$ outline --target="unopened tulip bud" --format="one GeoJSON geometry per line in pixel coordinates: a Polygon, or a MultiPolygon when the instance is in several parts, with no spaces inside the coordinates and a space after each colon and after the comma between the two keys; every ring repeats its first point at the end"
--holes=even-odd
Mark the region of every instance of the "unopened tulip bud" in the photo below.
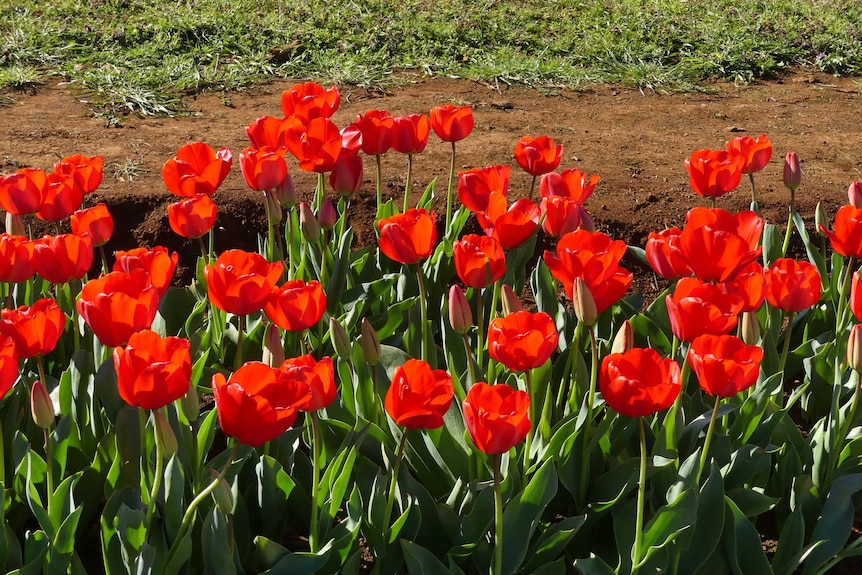
{"type": "Polygon", "coordinates": [[[299,204],[300,226],[302,233],[306,240],[312,243],[317,243],[320,238],[320,226],[309,205],[305,201],[299,204]]]}
{"type": "Polygon", "coordinates": [[[31,389],[30,403],[31,405],[31,414],[36,425],[44,429],[50,428],[53,424],[55,420],[55,415],[53,403],[44,385],[40,380],[36,380],[31,389]]]}
{"type": "Polygon", "coordinates": [[[828,230],[830,222],[829,223],[829,218],[824,207],[819,201],[815,209],[815,228],[818,233],[825,236],[823,229],[828,230]]]}
{"type": "Polygon", "coordinates": [[[180,399],[183,413],[188,421],[191,422],[197,421],[200,411],[200,400],[196,389],[194,383],[190,382],[187,394],[180,399]]]}
{"type": "Polygon", "coordinates": [[[457,284],[450,287],[449,296],[449,316],[450,324],[454,331],[462,335],[467,333],[473,325],[473,319],[471,310],[463,290],[457,284]]]}
{"type": "Polygon", "coordinates": [[[281,206],[272,193],[266,190],[264,193],[266,205],[266,211],[270,225],[275,226],[281,222],[283,213],[281,206]]]}
{"type": "Polygon", "coordinates": [[[318,216],[318,220],[321,228],[329,230],[334,227],[338,218],[338,214],[332,202],[329,198],[325,198],[322,204],[318,216]]]}
{"type": "Polygon", "coordinates": [[[278,328],[275,324],[271,324],[267,330],[262,353],[262,362],[271,367],[276,368],[280,367],[285,360],[285,354],[280,332],[278,328]]]}
{"type": "Polygon", "coordinates": [[[350,361],[352,357],[352,352],[353,350],[352,343],[344,327],[334,318],[330,316],[330,339],[337,354],[344,359],[350,361]]]}
{"type": "Polygon", "coordinates": [[[852,329],[848,340],[847,351],[847,360],[849,365],[856,371],[862,373],[862,324],[857,324],[852,329]]]}
{"type": "Polygon", "coordinates": [[[501,289],[501,295],[503,311],[504,316],[520,311],[524,311],[523,303],[511,287],[506,284],[502,284],[501,289]]]}
{"type": "Polygon", "coordinates": [[[795,191],[801,183],[801,173],[800,162],[798,156],[795,152],[790,152],[785,156],[784,171],[784,185],[792,191],[795,191]]]}
{"type": "Polygon", "coordinates": [[[156,440],[159,444],[165,457],[169,458],[178,452],[178,442],[173,430],[163,412],[157,410],[153,412],[155,424],[155,432],[156,440]]]}
{"type": "Polygon", "coordinates": [[[752,311],[746,311],[742,313],[741,322],[741,339],[748,345],[757,345],[760,343],[761,335],[761,327],[756,312],[752,311]]]}
{"type": "Polygon", "coordinates": [[[634,348],[634,335],[632,326],[630,320],[625,320],[618,330],[612,343],[610,353],[614,354],[619,353],[624,353],[634,348]]]}
{"type": "Polygon", "coordinates": [[[24,224],[20,216],[7,212],[6,217],[6,233],[11,235],[24,236],[26,235],[24,224]]]}
{"type": "Polygon", "coordinates": [[[588,327],[593,325],[597,320],[598,315],[596,303],[594,297],[582,278],[576,277],[574,281],[573,294],[575,314],[579,321],[588,327]]]}
{"type": "Polygon", "coordinates": [[[856,180],[851,183],[848,188],[848,196],[849,204],[856,208],[862,207],[862,182],[856,180]]]}
{"type": "Polygon", "coordinates": [[[220,475],[215,469],[210,469],[210,474],[212,482],[218,479],[217,487],[211,492],[214,500],[222,513],[226,515],[232,515],[234,508],[234,498],[230,487],[225,479],[218,476],[220,475]]]}
{"type": "Polygon", "coordinates": [[[364,317],[361,324],[361,333],[360,342],[364,357],[367,363],[373,366],[379,363],[381,350],[379,340],[376,332],[370,322],[364,317]]]}
{"type": "Polygon", "coordinates": [[[282,208],[289,209],[294,207],[297,201],[297,192],[290,174],[287,175],[283,182],[272,190],[274,198],[282,208]]]}

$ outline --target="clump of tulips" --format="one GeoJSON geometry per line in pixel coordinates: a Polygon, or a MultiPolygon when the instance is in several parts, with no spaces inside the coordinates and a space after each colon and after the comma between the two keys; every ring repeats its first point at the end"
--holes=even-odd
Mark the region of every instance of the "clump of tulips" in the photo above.
{"type": "Polygon", "coordinates": [[[694,193],[710,200],[710,207],[692,207],[683,223],[650,234],[645,246],[630,246],[601,232],[585,207],[600,177],[561,163],[563,146],[542,135],[514,142],[513,157],[523,174],[504,164],[455,171],[456,147],[475,127],[470,106],[443,105],[425,113],[398,116],[372,109],[341,128],[331,119],[341,103],[339,89],[306,82],[281,94],[282,117],[264,116],[245,127],[250,145],[238,154],[240,170],[265,207],[267,226],[259,232],[260,252],[212,251],[219,188],[233,166],[233,151],[193,141],[163,164],[164,187],[179,199],[167,207],[169,227],[201,248],[192,285],[174,285],[179,256],[162,246],[137,247],[105,256],[114,227],[107,205],[84,206],[102,179],[101,157],[65,157],[50,172],[26,167],[0,177],[0,205],[7,213],[7,233],[0,235],[0,475],[4,505],[0,565],[17,572],[348,573],[558,574],[573,573],[823,573],[861,547],[849,534],[861,487],[862,295],[858,270],[862,247],[862,184],[849,186],[849,203],[815,229],[794,208],[802,173],[795,153],[785,157],[784,182],[790,192],[788,223],[784,231],[760,218],[753,178],[773,157],[767,136],[734,138],[720,150],[698,150],[684,162],[694,193]],[[355,250],[349,215],[369,159],[374,165],[377,247],[355,250]],[[451,148],[448,187],[411,197],[413,168],[427,146],[451,148]],[[381,155],[406,155],[405,197],[384,202],[381,155]],[[630,289],[638,260],[663,279],[665,292],[648,304],[630,289]],[[748,173],[753,209],[731,214],[716,204],[740,185],[748,173]],[[25,217],[71,224],[71,233],[32,238],[23,234],[25,217]],[[318,174],[314,190],[298,190],[289,172],[295,169],[318,174]],[[97,531],[102,564],[85,564],[84,547],[97,531]],[[790,258],[787,249],[795,232],[805,249],[806,260],[790,258]],[[554,246],[534,259],[539,233],[554,246]],[[764,551],[761,535],[777,540],[777,548],[764,551]],[[474,216],[482,234],[463,233],[474,216]]]}

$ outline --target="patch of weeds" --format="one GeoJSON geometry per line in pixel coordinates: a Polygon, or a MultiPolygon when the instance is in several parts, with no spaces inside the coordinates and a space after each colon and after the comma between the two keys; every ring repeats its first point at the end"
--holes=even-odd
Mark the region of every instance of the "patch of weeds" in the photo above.
{"type": "Polygon", "coordinates": [[[0,68],[0,88],[15,90],[31,90],[43,83],[43,78],[39,70],[29,66],[16,64],[5,68],[0,68]]]}
{"type": "Polygon", "coordinates": [[[144,166],[143,162],[129,158],[127,158],[123,163],[111,163],[109,167],[114,178],[120,181],[127,182],[131,182],[137,177],[142,174],[149,173],[149,170],[143,167],[144,166]]]}

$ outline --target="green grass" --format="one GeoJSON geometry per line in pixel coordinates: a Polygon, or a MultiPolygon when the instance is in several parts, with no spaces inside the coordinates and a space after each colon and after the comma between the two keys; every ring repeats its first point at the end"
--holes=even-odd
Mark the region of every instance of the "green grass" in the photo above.
{"type": "Polygon", "coordinates": [[[83,88],[110,113],[158,114],[181,111],[181,96],[204,90],[235,91],[274,76],[315,79],[321,82],[379,87],[394,82],[404,70],[542,87],[577,87],[596,82],[617,82],[644,88],[690,89],[713,77],[742,82],[779,75],[787,66],[814,66],[830,73],[854,75],[862,71],[862,3],[850,0],[345,0],[17,0],[0,7],[0,88],[30,88],[51,75],[59,75],[83,88]]]}

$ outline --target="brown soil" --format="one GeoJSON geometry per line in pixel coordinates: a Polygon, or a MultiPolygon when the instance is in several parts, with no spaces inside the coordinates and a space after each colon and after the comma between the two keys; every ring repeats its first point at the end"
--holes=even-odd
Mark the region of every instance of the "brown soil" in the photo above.
{"type": "MultiPolygon", "coordinates": [[[[705,203],[691,192],[683,162],[697,148],[719,148],[734,136],[767,134],[774,144],[773,160],[756,178],[762,215],[771,223],[785,224],[789,196],[782,183],[783,157],[792,150],[802,159],[803,183],[797,195],[797,207],[808,222],[813,222],[815,204],[822,202],[831,216],[845,202],[848,183],[862,177],[862,91],[857,81],[797,70],[782,81],[743,86],[716,83],[701,93],[643,93],[631,88],[601,85],[577,92],[560,90],[542,93],[529,89],[461,80],[406,77],[404,83],[386,93],[342,86],[342,104],[334,119],[341,127],[368,109],[386,109],[395,114],[424,112],[443,103],[471,104],[477,125],[471,137],[457,144],[459,169],[505,163],[513,164],[510,197],[526,197],[532,179],[513,162],[512,151],[520,136],[548,135],[566,147],[560,169],[575,168],[602,176],[588,207],[598,228],[641,248],[649,232],[684,223],[686,210],[705,203]]],[[[246,186],[238,166],[238,153],[248,145],[242,128],[261,115],[280,115],[279,95],[294,82],[282,81],[226,96],[208,92],[186,102],[189,115],[170,118],[128,116],[114,123],[93,114],[84,95],[68,85],[50,84],[30,93],[9,93],[0,98],[0,174],[25,166],[49,169],[60,157],[77,153],[105,156],[105,178],[88,203],[107,202],[117,223],[114,237],[106,246],[107,253],[140,245],[165,245],[181,253],[181,277],[188,279],[198,248],[169,230],[165,207],[173,200],[161,181],[161,166],[183,144],[198,140],[233,149],[236,165],[214,198],[219,206],[216,251],[234,247],[257,249],[257,234],[265,230],[262,198],[246,186]]],[[[437,212],[444,211],[450,146],[433,136],[425,153],[416,158],[413,194],[417,197],[433,177],[438,179],[437,212]]],[[[374,171],[367,161],[363,189],[352,203],[350,216],[359,245],[373,244],[374,171]]],[[[382,158],[386,197],[402,197],[406,159],[393,152],[382,158]]],[[[738,191],[719,200],[718,206],[734,211],[748,208],[750,196],[745,180],[738,191]]],[[[310,200],[316,183],[313,175],[300,172],[294,165],[290,169],[302,197],[310,200]]],[[[635,288],[646,294],[654,293],[653,276],[641,267],[635,288]]],[[[834,573],[857,572],[858,565],[846,560],[834,573]]]]}

